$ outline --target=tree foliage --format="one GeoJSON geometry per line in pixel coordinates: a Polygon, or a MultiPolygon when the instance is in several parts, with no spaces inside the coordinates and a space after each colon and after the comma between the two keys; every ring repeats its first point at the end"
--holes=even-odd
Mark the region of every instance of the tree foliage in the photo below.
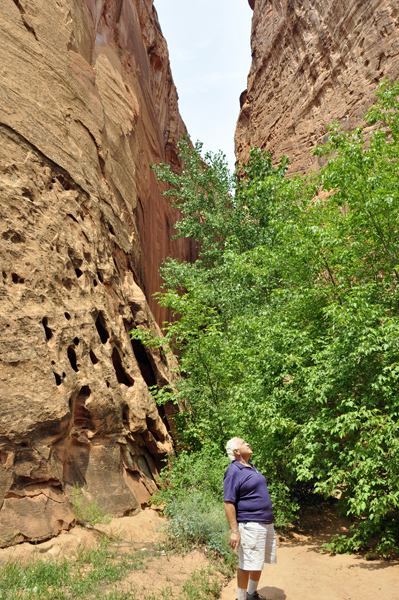
{"type": "Polygon", "coordinates": [[[267,474],[280,524],[292,518],[298,506],[289,489],[298,481],[314,481],[316,491],[338,497],[341,511],[354,521],[350,536],[334,540],[333,547],[338,551],[355,551],[375,539],[379,553],[388,554],[399,547],[399,100],[399,83],[383,82],[377,93],[377,102],[364,117],[364,127],[345,132],[337,122],[331,126],[328,141],[313,151],[327,162],[315,175],[287,177],[288,159],[284,156],[275,168],[268,153],[252,150],[249,163],[242,166],[243,177],[231,178],[223,155],[201,157],[202,146],[183,139],[179,146],[185,169],[178,176],[165,164],[154,167],[159,179],[172,185],[167,194],[183,216],[175,225],[177,236],[192,237],[199,243],[199,258],[193,265],[168,258],[162,269],[164,289],[158,296],[159,303],[170,308],[175,318],[165,325],[165,340],[155,340],[136,330],[146,344],[164,344],[179,354],[181,377],[175,389],[157,391],[158,402],[183,400],[186,411],[177,417],[181,443],[191,452],[199,453],[210,443],[221,452],[226,440],[237,435],[253,443],[257,465],[267,474]]]}

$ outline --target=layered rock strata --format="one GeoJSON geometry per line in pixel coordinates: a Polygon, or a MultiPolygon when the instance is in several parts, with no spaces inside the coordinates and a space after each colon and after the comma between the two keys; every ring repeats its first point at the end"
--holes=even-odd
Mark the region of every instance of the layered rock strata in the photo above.
{"type": "Polygon", "coordinates": [[[158,324],[165,316],[150,297],[159,287],[158,267],[168,254],[189,260],[195,249],[184,241],[170,242],[171,227],[176,215],[162,196],[149,162],[167,160],[178,169],[177,140],[186,131],[178,111],[176,90],[171,75],[166,44],[151,0],[2,0],[0,7],[0,334],[0,546],[26,540],[43,540],[69,527],[74,519],[70,504],[71,489],[84,486],[106,511],[118,516],[134,513],[149,501],[162,458],[173,449],[167,413],[156,407],[147,386],[170,384],[174,376],[166,357],[129,340],[128,331],[136,326],[158,331],[158,324]]]}
{"type": "Polygon", "coordinates": [[[271,151],[276,160],[286,153],[291,159],[291,172],[304,172],[318,168],[319,164],[309,150],[324,139],[328,126],[335,120],[341,121],[347,129],[359,125],[363,114],[371,106],[379,82],[384,78],[395,79],[399,76],[399,6],[397,0],[249,0],[254,11],[252,30],[252,64],[248,80],[248,88],[241,96],[241,110],[238,121],[235,140],[237,161],[247,161],[251,147],[260,147],[271,151]]]}

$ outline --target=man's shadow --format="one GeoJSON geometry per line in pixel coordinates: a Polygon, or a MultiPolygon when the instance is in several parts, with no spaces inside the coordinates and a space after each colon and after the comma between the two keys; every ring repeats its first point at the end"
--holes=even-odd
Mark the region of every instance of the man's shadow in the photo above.
{"type": "Polygon", "coordinates": [[[287,597],[283,590],[280,589],[280,588],[268,586],[263,586],[262,588],[258,590],[259,594],[264,597],[268,600],[286,600],[287,597]]]}

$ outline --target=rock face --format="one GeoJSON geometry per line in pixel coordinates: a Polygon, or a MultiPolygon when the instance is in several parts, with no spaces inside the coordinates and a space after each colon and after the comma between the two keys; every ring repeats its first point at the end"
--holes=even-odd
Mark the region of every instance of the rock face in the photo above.
{"type": "Polygon", "coordinates": [[[270,150],[276,160],[286,153],[291,158],[291,172],[303,172],[318,168],[317,160],[308,152],[326,136],[326,128],[335,120],[340,120],[348,128],[357,127],[365,111],[371,106],[379,80],[386,78],[395,79],[399,76],[399,6],[397,0],[249,0],[254,11],[252,30],[252,64],[248,81],[248,88],[241,96],[241,111],[238,121],[235,140],[237,161],[247,161],[252,146],[270,150]]]}
{"type": "Polygon", "coordinates": [[[170,242],[170,229],[176,215],[163,197],[148,163],[167,160],[178,169],[176,141],[186,131],[178,111],[176,90],[171,77],[166,44],[151,0],[2,0],[0,7],[0,296],[0,546],[27,540],[43,540],[69,527],[74,519],[69,500],[74,485],[85,486],[105,510],[116,516],[131,514],[150,500],[161,459],[172,447],[167,415],[153,403],[147,385],[166,385],[174,379],[167,359],[156,350],[148,352],[137,342],[131,343],[127,332],[135,326],[155,330],[165,315],[152,303],[151,294],[159,288],[158,268],[162,259],[171,254],[189,260],[195,249],[182,241],[170,242]]]}

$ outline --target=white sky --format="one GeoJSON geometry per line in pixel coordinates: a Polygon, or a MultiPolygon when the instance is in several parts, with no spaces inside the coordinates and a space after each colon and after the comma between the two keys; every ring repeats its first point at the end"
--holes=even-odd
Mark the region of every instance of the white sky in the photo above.
{"type": "Polygon", "coordinates": [[[161,27],[168,44],[173,77],[178,91],[180,112],[193,141],[199,140],[203,142],[205,151],[216,152],[221,149],[226,155],[232,170],[235,162],[234,149],[234,133],[239,111],[239,95],[247,86],[247,78],[251,61],[250,37],[252,13],[247,0],[154,0],[161,27]]]}

